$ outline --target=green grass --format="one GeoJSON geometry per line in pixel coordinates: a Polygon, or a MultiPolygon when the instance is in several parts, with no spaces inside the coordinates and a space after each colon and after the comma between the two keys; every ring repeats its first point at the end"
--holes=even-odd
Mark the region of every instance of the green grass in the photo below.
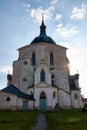
{"type": "Polygon", "coordinates": [[[2,111],[4,112],[0,112],[0,130],[31,130],[31,127],[35,125],[36,124],[39,112],[31,111],[4,111],[6,112],[2,111]]]}
{"type": "Polygon", "coordinates": [[[47,129],[45,130],[87,130],[87,113],[80,112],[82,111],[80,110],[61,110],[57,112],[47,112],[45,113],[47,121],[47,129]]]}
{"type": "MultiPolygon", "coordinates": [[[[47,129],[45,130],[87,130],[87,113],[83,112],[80,111],[82,110],[61,110],[57,112],[52,112],[48,111],[43,113],[46,115],[47,125],[47,129]]],[[[6,112],[2,111],[4,112],[0,112],[0,130],[31,130],[32,126],[34,126],[36,124],[39,112],[37,111],[4,111],[6,112]]]]}

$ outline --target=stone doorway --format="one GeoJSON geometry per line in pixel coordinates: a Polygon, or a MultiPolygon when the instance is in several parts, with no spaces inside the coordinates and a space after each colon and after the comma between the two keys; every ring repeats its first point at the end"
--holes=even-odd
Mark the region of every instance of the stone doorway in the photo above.
{"type": "Polygon", "coordinates": [[[46,96],[44,92],[42,91],[40,95],[40,110],[46,110],[46,96]]]}

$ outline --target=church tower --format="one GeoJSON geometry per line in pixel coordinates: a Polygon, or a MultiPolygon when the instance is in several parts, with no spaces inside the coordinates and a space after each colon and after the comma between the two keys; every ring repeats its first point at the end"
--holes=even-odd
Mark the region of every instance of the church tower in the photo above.
{"type": "Polygon", "coordinates": [[[66,52],[67,48],[59,45],[50,37],[46,34],[46,25],[44,24],[44,20],[42,17],[42,22],[40,28],[40,32],[39,36],[35,37],[30,44],[25,46],[18,49],[19,53],[19,57],[18,60],[14,61],[13,64],[13,74],[12,83],[16,86],[23,92],[31,95],[36,99],[35,104],[35,109],[44,110],[51,110],[61,108],[72,108],[70,107],[76,108],[80,108],[81,106],[81,98],[79,86],[74,85],[73,89],[71,89],[72,85],[71,81],[72,79],[75,84],[75,79],[70,77],[69,68],[69,60],[67,59],[66,52]],[[74,93],[78,93],[78,99],[75,99],[74,96],[75,95],[74,93]],[[73,90],[73,95],[72,96],[72,92],[73,90]],[[73,100],[73,105],[71,101],[72,101],[73,100]],[[75,100],[77,101],[74,102],[74,99],[75,100]],[[75,86],[76,88],[76,89],[74,88],[75,86]],[[78,104],[76,103],[79,102],[78,104]]]}

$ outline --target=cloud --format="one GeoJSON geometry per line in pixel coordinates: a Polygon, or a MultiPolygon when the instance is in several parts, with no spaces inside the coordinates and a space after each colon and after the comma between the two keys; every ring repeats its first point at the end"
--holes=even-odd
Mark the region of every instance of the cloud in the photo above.
{"type": "Polygon", "coordinates": [[[57,0],[51,0],[51,5],[53,5],[57,3],[59,1],[57,0]]]}
{"type": "Polygon", "coordinates": [[[54,11],[54,6],[50,6],[49,8],[45,10],[40,6],[41,7],[39,7],[35,9],[31,9],[29,15],[30,17],[35,18],[35,19],[37,22],[41,22],[42,12],[44,15],[44,19],[46,20],[50,20],[52,16],[52,12],[54,11]]]}
{"type": "Polygon", "coordinates": [[[55,20],[56,19],[57,20],[61,20],[62,16],[61,14],[56,14],[55,20]]]}
{"type": "Polygon", "coordinates": [[[30,9],[27,8],[26,11],[29,12],[30,12],[30,9]]]}
{"type": "MultiPolygon", "coordinates": [[[[22,5],[26,10],[28,13],[28,18],[27,19],[33,18],[34,20],[35,18],[35,22],[39,22],[40,24],[42,15],[43,12],[45,21],[51,20],[53,15],[53,13],[55,9],[55,4],[59,1],[57,0],[51,0],[50,5],[47,9],[44,9],[44,7],[40,6],[36,8],[32,8],[30,4],[22,3],[22,5]]],[[[57,14],[56,17],[57,21],[59,18],[60,17],[62,17],[57,14]]]]}
{"type": "Polygon", "coordinates": [[[76,26],[68,27],[64,27],[62,23],[60,24],[58,24],[57,27],[56,31],[59,33],[61,33],[59,34],[63,37],[69,38],[68,37],[74,36],[73,35],[78,33],[78,30],[76,26]]]}
{"type": "Polygon", "coordinates": [[[87,98],[87,59],[86,61],[87,57],[87,48],[78,48],[71,46],[69,50],[68,48],[67,54],[70,61],[70,68],[71,72],[70,70],[71,74],[73,74],[77,73],[77,69],[78,71],[78,72],[80,75],[79,80],[79,84],[81,88],[82,94],[86,96],[87,98]]]}
{"type": "Polygon", "coordinates": [[[71,48],[71,43],[69,42],[63,41],[62,40],[61,45],[67,48],[71,48]]]}
{"type": "Polygon", "coordinates": [[[3,68],[0,68],[0,72],[7,74],[10,73],[12,74],[12,67],[11,66],[7,66],[3,68]]]}
{"type": "Polygon", "coordinates": [[[22,6],[26,8],[30,8],[32,6],[30,4],[22,3],[22,6]]]}
{"type": "Polygon", "coordinates": [[[79,20],[83,19],[86,13],[86,5],[82,4],[81,3],[81,8],[75,7],[74,8],[70,17],[72,20],[79,20]]]}
{"type": "Polygon", "coordinates": [[[27,10],[25,11],[30,12],[30,9],[31,5],[30,4],[22,3],[22,6],[27,10]]]}

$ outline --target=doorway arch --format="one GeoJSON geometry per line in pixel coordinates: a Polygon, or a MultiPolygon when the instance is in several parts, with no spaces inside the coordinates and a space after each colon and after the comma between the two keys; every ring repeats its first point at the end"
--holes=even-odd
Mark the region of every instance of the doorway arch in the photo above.
{"type": "Polygon", "coordinates": [[[46,110],[46,95],[44,91],[42,91],[40,95],[40,110],[46,110]]]}

